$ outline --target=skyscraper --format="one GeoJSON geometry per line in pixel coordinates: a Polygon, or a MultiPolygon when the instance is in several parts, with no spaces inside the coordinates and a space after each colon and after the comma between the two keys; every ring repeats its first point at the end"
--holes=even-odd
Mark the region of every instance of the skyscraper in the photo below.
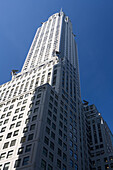
{"type": "Polygon", "coordinates": [[[77,134],[78,122],[78,115],[80,111],[80,104],[81,100],[80,95],[79,72],[78,67],[77,49],[72,30],[72,25],[70,19],[61,11],[49,17],[47,21],[42,23],[42,26],[37,31],[21,72],[17,74],[15,70],[12,71],[12,80],[0,86],[0,92],[1,96],[0,101],[0,109],[1,115],[0,124],[1,128],[0,143],[1,148],[0,149],[0,168],[5,170],[8,169],[12,170],[15,169],[33,169],[35,170],[46,169],[50,170],[55,169],[78,169],[78,159],[79,155],[78,148],[79,143],[77,139],[78,133],[77,134]]]}
{"type": "Polygon", "coordinates": [[[88,170],[94,167],[92,165],[93,160],[90,158],[88,138],[87,125],[88,127],[87,114],[81,101],[79,74],[78,60],[76,43],[74,39],[74,34],[72,30],[72,25],[70,19],[61,11],[51,16],[50,16],[46,22],[42,22],[40,27],[38,28],[22,69],[18,74],[16,74],[17,70],[12,70],[12,80],[0,86],[0,159],[0,170],[12,170],[16,169],[25,170],[77,170],[88,170]]]}

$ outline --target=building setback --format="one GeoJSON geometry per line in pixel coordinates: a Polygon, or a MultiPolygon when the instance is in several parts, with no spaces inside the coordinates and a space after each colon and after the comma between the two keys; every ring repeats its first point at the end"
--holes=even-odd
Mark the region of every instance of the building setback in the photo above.
{"type": "MultiPolygon", "coordinates": [[[[99,165],[101,170],[112,167],[112,157],[113,153],[112,138],[112,134],[107,125],[99,114],[95,110],[91,116],[89,108],[92,106],[82,104],[81,99],[79,75],[79,68],[78,63],[77,48],[72,29],[72,25],[70,19],[61,11],[49,17],[47,21],[42,23],[41,27],[38,28],[22,69],[17,75],[15,70],[12,71],[12,80],[0,86],[0,170],[46,170],[93,170],[91,169],[99,170],[99,165]],[[97,134],[93,135],[92,127],[99,128],[97,134]],[[100,164],[97,164],[97,158],[100,159],[100,164]],[[102,122],[104,122],[104,128],[102,128],[102,122]],[[102,132],[102,142],[100,141],[101,137],[102,132]],[[97,154],[97,150],[101,154],[97,154]],[[97,136],[97,143],[93,143],[96,141],[97,136]],[[102,151],[105,153],[101,155],[102,151]],[[107,158],[107,164],[105,159],[105,158],[107,158]],[[95,116],[96,112],[98,116],[95,116]],[[104,160],[105,163],[101,162],[104,160]]],[[[92,108],[95,109],[94,104],[92,108]]]]}

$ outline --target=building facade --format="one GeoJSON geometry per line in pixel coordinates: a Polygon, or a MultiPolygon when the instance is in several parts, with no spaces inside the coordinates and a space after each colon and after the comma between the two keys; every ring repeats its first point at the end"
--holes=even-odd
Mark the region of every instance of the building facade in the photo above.
{"type": "Polygon", "coordinates": [[[36,34],[33,41],[21,71],[17,75],[15,70],[12,71],[12,80],[0,86],[0,170],[13,170],[17,169],[24,170],[78,170],[86,170],[94,168],[93,163],[94,159],[90,158],[92,153],[89,149],[89,143],[88,145],[89,136],[87,129],[88,125],[87,114],[81,101],[78,59],[77,52],[77,48],[72,29],[72,25],[70,19],[61,11],[49,17],[47,21],[42,23],[41,27],[37,29],[36,34]]]}
{"type": "Polygon", "coordinates": [[[45,22],[43,22],[41,27],[37,31],[21,72],[16,75],[13,69],[11,81],[1,85],[0,90],[1,97],[0,98],[0,110],[1,114],[0,121],[1,132],[0,139],[0,168],[5,170],[8,169],[12,170],[17,169],[35,170],[46,169],[50,170],[55,169],[61,169],[65,170],[77,169],[82,164],[77,160],[80,160],[79,149],[80,144],[78,131],[79,125],[77,120],[80,112],[80,105],[81,101],[78,64],[77,49],[72,30],[72,25],[70,19],[62,11],[53,15],[45,22]]]}
{"type": "Polygon", "coordinates": [[[88,151],[88,155],[89,169],[96,170],[102,170],[113,169],[113,135],[110,130],[107,124],[103,119],[101,115],[96,108],[95,105],[84,105],[84,112],[86,121],[85,125],[86,123],[87,141],[88,151]]]}

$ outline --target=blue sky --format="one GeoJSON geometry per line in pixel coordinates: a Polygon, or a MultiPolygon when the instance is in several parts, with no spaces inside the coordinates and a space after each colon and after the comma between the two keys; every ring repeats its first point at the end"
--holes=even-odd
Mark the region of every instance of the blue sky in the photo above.
{"type": "Polygon", "coordinates": [[[95,104],[99,111],[107,122],[112,132],[113,132],[113,108],[112,110],[113,102],[113,0],[62,0],[23,0],[12,0],[8,1],[6,0],[2,1],[0,1],[0,85],[10,80],[11,76],[10,73],[12,69],[16,69],[21,70],[24,61],[32,41],[37,28],[41,25],[41,22],[46,21],[48,17],[54,13],[58,12],[62,7],[65,14],[69,16],[72,22],[73,27],[73,31],[76,35],[76,40],[78,47],[78,51],[80,71],[81,90],[82,98],[90,102],[90,104],[95,104]]]}

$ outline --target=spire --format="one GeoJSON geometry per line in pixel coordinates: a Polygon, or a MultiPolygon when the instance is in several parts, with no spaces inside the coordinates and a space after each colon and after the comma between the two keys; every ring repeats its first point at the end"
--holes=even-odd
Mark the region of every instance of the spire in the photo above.
{"type": "Polygon", "coordinates": [[[60,10],[60,14],[62,11],[62,7],[60,10]]]}

